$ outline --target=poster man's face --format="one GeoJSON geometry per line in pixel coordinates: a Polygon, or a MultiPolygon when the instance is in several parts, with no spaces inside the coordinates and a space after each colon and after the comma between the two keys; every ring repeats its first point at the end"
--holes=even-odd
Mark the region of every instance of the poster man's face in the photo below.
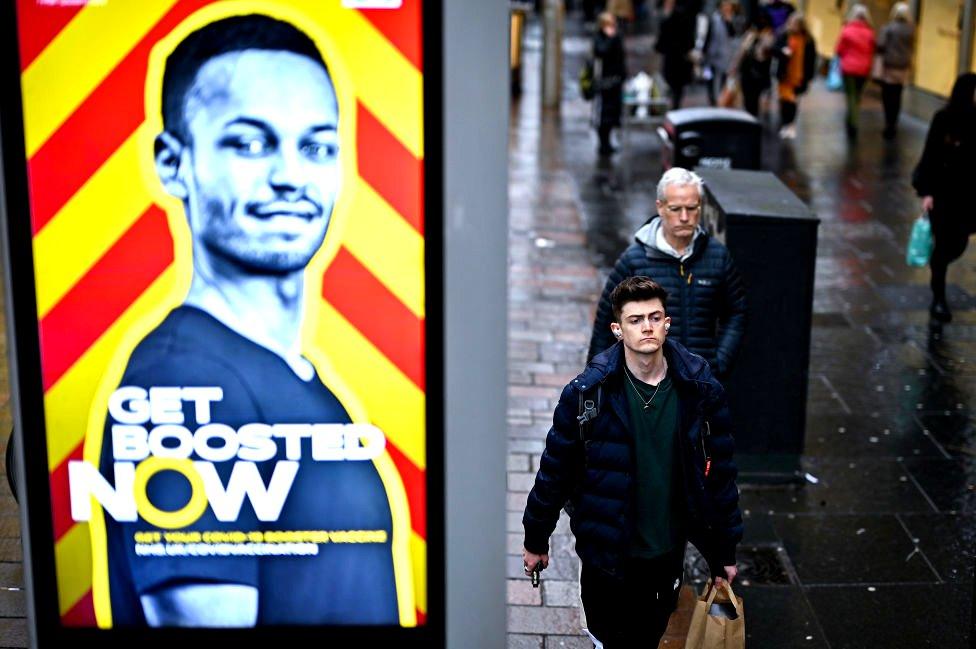
{"type": "Polygon", "coordinates": [[[324,70],[312,60],[290,52],[251,50],[217,56],[201,67],[186,102],[185,111],[189,141],[183,151],[179,173],[192,234],[202,250],[253,272],[279,274],[304,269],[324,239],[340,180],[337,101],[333,85],[324,70]]]}

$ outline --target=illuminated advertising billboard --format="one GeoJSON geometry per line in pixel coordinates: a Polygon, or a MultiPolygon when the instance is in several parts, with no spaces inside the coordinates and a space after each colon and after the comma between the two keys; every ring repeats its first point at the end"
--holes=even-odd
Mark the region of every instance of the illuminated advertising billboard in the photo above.
{"type": "Polygon", "coordinates": [[[439,479],[426,471],[440,438],[427,395],[436,376],[426,322],[440,268],[424,232],[439,227],[425,197],[431,178],[424,160],[431,78],[425,70],[432,10],[420,0],[16,0],[3,17],[13,44],[5,55],[3,128],[10,296],[26,479],[35,620],[54,625],[48,633],[135,637],[143,628],[173,639],[190,629],[321,629],[340,636],[354,632],[437,645],[440,587],[427,559],[440,542],[428,528],[428,512],[439,507],[439,479]]]}

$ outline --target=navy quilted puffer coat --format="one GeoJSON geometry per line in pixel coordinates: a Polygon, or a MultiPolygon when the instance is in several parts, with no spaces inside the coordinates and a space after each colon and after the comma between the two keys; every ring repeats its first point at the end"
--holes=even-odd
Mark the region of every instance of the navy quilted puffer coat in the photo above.
{"type": "MultiPolygon", "coordinates": [[[[564,504],[571,503],[571,527],[576,539],[576,550],[583,562],[614,575],[626,557],[634,525],[635,497],[633,442],[624,384],[622,343],[618,343],[592,360],[585,370],[562,390],[534,484],[527,501],[523,518],[525,549],[537,554],[548,553],[548,542],[564,504]],[[602,385],[600,410],[581,443],[577,419],[581,392],[591,399],[596,385],[602,385]]],[[[689,539],[707,560],[713,575],[725,577],[723,566],[735,564],[735,548],[742,535],[742,518],[739,506],[729,413],[723,388],[714,378],[705,360],[668,339],[663,348],[679,401],[678,465],[675,475],[681,477],[678,486],[685,529],[689,539]]]]}
{"type": "Polygon", "coordinates": [[[667,313],[671,318],[670,340],[676,340],[693,352],[705,358],[720,380],[727,377],[745,329],[746,309],[745,288],[727,248],[702,231],[695,240],[692,254],[684,262],[655,248],[653,234],[661,219],[656,216],[638,231],[637,238],[620,256],[609,276],[598,304],[588,356],[589,360],[615,343],[609,326],[613,319],[610,294],[619,282],[631,276],[648,276],[668,290],[667,313]]]}

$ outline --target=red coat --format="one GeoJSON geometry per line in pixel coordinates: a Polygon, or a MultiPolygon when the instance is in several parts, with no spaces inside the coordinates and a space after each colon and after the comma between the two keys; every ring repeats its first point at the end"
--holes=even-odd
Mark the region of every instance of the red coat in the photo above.
{"type": "Polygon", "coordinates": [[[836,52],[840,59],[841,72],[846,75],[865,77],[870,76],[875,46],[875,37],[873,29],[865,22],[861,20],[854,20],[845,24],[842,29],[836,47],[836,52]]]}

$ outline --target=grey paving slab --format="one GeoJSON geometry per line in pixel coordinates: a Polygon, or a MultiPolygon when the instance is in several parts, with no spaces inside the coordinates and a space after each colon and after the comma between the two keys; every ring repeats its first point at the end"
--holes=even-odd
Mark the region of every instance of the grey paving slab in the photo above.
{"type": "Polygon", "coordinates": [[[523,577],[518,579],[511,579],[507,580],[507,603],[513,605],[520,605],[537,606],[541,605],[543,600],[541,589],[532,586],[531,581],[523,577]]]}
{"type": "Polygon", "coordinates": [[[509,633],[507,636],[507,649],[544,649],[544,635],[533,635],[509,633]]]}
{"type": "Polygon", "coordinates": [[[967,637],[972,593],[956,584],[936,585],[882,585],[869,587],[809,587],[804,590],[823,628],[831,649],[877,649],[881,647],[916,648],[963,649],[970,646],[967,637]]]}
{"type": "Polygon", "coordinates": [[[748,586],[740,585],[734,590],[743,600],[746,624],[746,646],[750,649],[773,649],[790,648],[829,649],[815,614],[806,598],[802,588],[795,586],[748,586]]]}
{"type": "Polygon", "coordinates": [[[942,581],[961,584],[972,589],[974,564],[976,564],[976,519],[971,515],[949,514],[903,514],[898,516],[913,539],[917,539],[917,544],[938,574],[942,581]]]}
{"type": "Polygon", "coordinates": [[[804,454],[811,457],[889,457],[928,457],[945,458],[944,452],[932,438],[923,431],[923,427],[910,415],[899,418],[873,418],[865,414],[857,415],[834,414],[830,415],[808,414],[804,454]]]}
{"type": "Polygon", "coordinates": [[[801,486],[791,489],[758,489],[742,488],[740,501],[743,508],[755,512],[778,513],[782,512],[831,514],[860,513],[933,512],[936,508],[906,473],[901,463],[894,459],[858,458],[845,459],[838,458],[822,459],[811,458],[803,463],[804,469],[816,483],[805,481],[801,486]]]}
{"type": "Polygon", "coordinates": [[[957,455],[970,451],[976,450],[973,445],[976,444],[976,425],[973,420],[972,410],[966,409],[958,409],[952,407],[929,410],[917,411],[916,416],[925,430],[929,432],[934,439],[948,451],[957,455]]]}
{"type": "Polygon", "coordinates": [[[895,515],[796,515],[784,514],[775,516],[775,527],[802,585],[823,584],[866,584],[916,582],[934,583],[940,581],[923,552],[917,551],[912,539],[895,515]]]}
{"type": "Polygon", "coordinates": [[[542,584],[543,599],[548,606],[579,606],[580,602],[579,595],[579,583],[576,579],[568,580],[552,580],[550,579],[542,584]]]}
{"type": "Polygon", "coordinates": [[[591,649],[593,644],[588,637],[582,636],[569,636],[551,635],[546,637],[545,649],[591,649]]]}
{"type": "Polygon", "coordinates": [[[956,512],[972,515],[976,510],[976,471],[973,466],[976,462],[976,458],[969,457],[955,458],[948,459],[926,458],[908,458],[904,460],[903,465],[908,473],[941,512],[956,512]]]}
{"type": "Polygon", "coordinates": [[[0,647],[14,649],[19,649],[28,647],[28,634],[26,620],[22,618],[0,618],[0,647]]]}
{"type": "Polygon", "coordinates": [[[0,587],[9,588],[24,588],[23,564],[19,562],[0,562],[0,587]]]}
{"type": "Polygon", "coordinates": [[[21,590],[8,590],[0,589],[0,618],[22,618],[26,616],[26,592],[21,590]]]}
{"type": "Polygon", "coordinates": [[[508,606],[508,630],[513,633],[534,634],[575,635],[582,633],[580,622],[580,611],[576,608],[570,607],[508,606]]]}

